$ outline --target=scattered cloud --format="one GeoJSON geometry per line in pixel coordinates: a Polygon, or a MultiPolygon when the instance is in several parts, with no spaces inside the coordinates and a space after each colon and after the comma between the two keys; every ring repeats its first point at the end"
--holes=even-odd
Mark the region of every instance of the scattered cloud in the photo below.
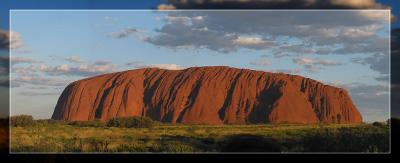
{"type": "Polygon", "coordinates": [[[299,65],[303,65],[304,69],[308,72],[313,73],[321,72],[319,71],[323,68],[320,66],[337,66],[342,64],[335,61],[329,60],[324,60],[316,58],[295,58],[291,61],[294,61],[292,62],[299,65]]]}
{"type": "Polygon", "coordinates": [[[267,66],[272,64],[272,62],[270,60],[266,59],[261,59],[259,60],[250,62],[251,65],[260,66],[267,66]]]}
{"type": "MultiPolygon", "coordinates": [[[[385,76],[389,74],[389,69],[390,69],[389,65],[390,59],[389,54],[388,54],[377,53],[367,57],[359,57],[353,58],[352,57],[351,62],[358,64],[365,65],[369,66],[369,68],[380,73],[381,75],[385,76]]],[[[394,54],[392,51],[392,55],[394,54]]],[[[393,58],[392,61],[393,63],[393,58]]]]}
{"type": "Polygon", "coordinates": [[[239,36],[237,39],[233,40],[235,44],[244,45],[254,45],[265,44],[266,42],[266,41],[259,37],[247,37],[239,36]]]}
{"type": "Polygon", "coordinates": [[[299,69],[279,69],[275,70],[272,70],[272,72],[279,73],[294,74],[298,74],[302,71],[299,69]]]}
{"type": "Polygon", "coordinates": [[[130,36],[138,32],[138,30],[134,28],[128,27],[130,28],[127,28],[121,31],[112,33],[111,32],[110,36],[116,38],[125,38],[130,36]]]}
{"type": "Polygon", "coordinates": [[[361,111],[365,110],[366,109],[373,109],[379,111],[382,116],[388,118],[389,114],[389,104],[390,100],[389,95],[389,89],[390,89],[388,85],[374,85],[356,84],[358,85],[353,85],[348,88],[349,91],[353,101],[358,107],[361,111]]]}
{"type": "Polygon", "coordinates": [[[186,68],[186,67],[180,65],[174,64],[145,64],[144,62],[140,61],[134,61],[126,63],[126,66],[137,68],[156,68],[172,70],[180,70],[186,68]]]}
{"type": "Polygon", "coordinates": [[[43,64],[38,67],[34,67],[34,71],[45,73],[49,75],[58,76],[56,75],[77,76],[91,76],[118,71],[118,67],[116,64],[100,62],[96,62],[98,63],[86,64],[82,64],[78,66],[71,66],[67,64],[65,64],[54,66],[49,66],[45,64],[43,64]]]}
{"type": "Polygon", "coordinates": [[[321,68],[318,67],[314,65],[304,65],[304,67],[306,71],[311,73],[315,73],[319,72],[321,68]]]}
{"type": "Polygon", "coordinates": [[[171,70],[180,70],[185,68],[185,67],[175,64],[148,64],[146,65],[137,65],[136,68],[157,68],[171,70]]]}
{"type": "Polygon", "coordinates": [[[16,78],[12,79],[11,80],[11,87],[19,87],[23,85],[27,85],[44,86],[55,86],[57,87],[62,86],[66,86],[67,82],[67,81],[60,80],[55,78],[51,78],[43,77],[35,75],[21,75],[16,78]]]}
{"type": "Polygon", "coordinates": [[[72,63],[81,63],[84,61],[78,56],[69,56],[71,57],[66,57],[65,60],[72,63]]]}
{"type": "Polygon", "coordinates": [[[12,56],[11,55],[10,60],[11,65],[13,65],[25,63],[30,64],[35,63],[39,63],[41,62],[34,59],[26,57],[22,57],[12,56]]]}
{"type": "Polygon", "coordinates": [[[342,64],[335,61],[329,60],[316,59],[310,58],[295,58],[294,60],[293,58],[293,63],[295,63],[301,65],[316,65],[331,66],[335,66],[340,65],[342,64]]]}
{"type": "Polygon", "coordinates": [[[110,62],[100,61],[98,61],[90,64],[86,64],[74,65],[72,66],[68,64],[64,64],[52,66],[45,64],[36,65],[32,65],[24,67],[12,67],[11,72],[13,73],[24,74],[41,73],[46,74],[52,76],[62,76],[60,75],[69,76],[84,76],[82,77],[99,75],[101,74],[114,72],[119,70],[118,65],[114,64],[110,62]]]}
{"type": "Polygon", "coordinates": [[[127,63],[126,62],[126,66],[135,67],[145,64],[141,61],[132,61],[127,63]]]}
{"type": "Polygon", "coordinates": [[[170,5],[177,9],[377,9],[390,8],[373,0],[239,0],[198,0],[194,1],[182,0],[167,0],[165,4],[170,5]]]}
{"type": "MultiPolygon", "coordinates": [[[[10,66],[10,62],[12,67],[15,67],[15,65],[23,64],[27,64],[30,65],[35,63],[39,63],[42,62],[31,58],[25,57],[16,57],[14,56],[10,58],[9,56],[0,56],[0,75],[8,74],[9,72],[10,66]]],[[[21,67],[17,67],[17,68],[20,72],[22,69],[21,67]]]]}
{"type": "Polygon", "coordinates": [[[180,49],[201,48],[224,53],[234,52],[242,48],[257,50],[271,50],[276,57],[280,57],[303,54],[318,54],[322,55],[331,54],[351,54],[364,53],[371,54],[379,52],[384,53],[388,53],[388,37],[379,35],[378,32],[383,30],[389,23],[389,13],[382,11],[360,11],[338,12],[326,12],[322,15],[315,14],[314,12],[302,12],[298,11],[286,12],[270,12],[266,15],[265,12],[241,12],[239,13],[231,11],[221,12],[178,12],[167,13],[163,19],[166,23],[160,28],[156,30],[157,35],[145,38],[144,41],[160,47],[164,47],[172,49],[180,49]],[[283,39],[296,39],[300,43],[294,44],[289,44],[285,41],[279,41],[283,39]],[[246,20],[246,23],[242,23],[236,20],[246,20]]]}

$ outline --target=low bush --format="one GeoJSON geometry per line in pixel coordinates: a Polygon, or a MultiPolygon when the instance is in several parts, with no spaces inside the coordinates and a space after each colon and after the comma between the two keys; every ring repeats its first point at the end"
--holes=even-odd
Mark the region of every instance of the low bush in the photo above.
{"type": "Polygon", "coordinates": [[[14,127],[22,127],[31,126],[35,124],[35,121],[34,121],[32,116],[30,115],[19,115],[15,116],[12,116],[10,119],[10,125],[14,127]]]}
{"type": "Polygon", "coordinates": [[[64,125],[69,124],[69,122],[64,120],[60,120],[46,119],[38,119],[40,120],[35,120],[35,124],[38,125],[43,125],[41,126],[48,125],[64,125]]]}
{"type": "Polygon", "coordinates": [[[107,126],[109,127],[113,127],[130,128],[151,128],[157,123],[151,119],[147,117],[141,117],[135,116],[133,117],[120,117],[111,119],[107,121],[107,126]]]}
{"type": "Polygon", "coordinates": [[[105,122],[103,122],[100,120],[93,120],[89,121],[73,121],[68,124],[70,125],[80,127],[104,127],[106,126],[105,122]]]}
{"type": "Polygon", "coordinates": [[[375,126],[386,126],[386,123],[384,122],[373,122],[372,125],[375,126]]]}

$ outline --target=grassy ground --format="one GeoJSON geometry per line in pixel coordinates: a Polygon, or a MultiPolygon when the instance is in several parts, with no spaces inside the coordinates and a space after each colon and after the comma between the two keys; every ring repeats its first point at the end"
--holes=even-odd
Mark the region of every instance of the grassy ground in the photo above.
{"type": "Polygon", "coordinates": [[[161,125],[150,128],[128,128],[106,127],[82,127],[65,124],[48,124],[25,127],[11,127],[11,143],[10,147],[12,152],[389,152],[389,129],[387,125],[379,126],[375,126],[366,124],[358,125],[247,125],[229,125],[219,126],[197,125],[161,125]]]}

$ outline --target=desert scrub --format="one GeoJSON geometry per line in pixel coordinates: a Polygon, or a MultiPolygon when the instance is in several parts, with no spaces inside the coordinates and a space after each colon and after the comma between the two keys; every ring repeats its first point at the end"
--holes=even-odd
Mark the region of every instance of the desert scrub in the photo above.
{"type": "Polygon", "coordinates": [[[100,120],[93,120],[89,121],[73,121],[68,123],[69,125],[79,127],[106,127],[106,123],[100,120]]]}
{"type": "Polygon", "coordinates": [[[208,125],[162,125],[151,128],[104,127],[81,127],[68,124],[48,123],[43,125],[39,125],[22,127],[11,127],[11,151],[16,152],[179,152],[208,152],[237,151],[244,152],[254,150],[258,152],[274,152],[279,150],[285,152],[387,152],[389,144],[388,140],[389,136],[389,130],[388,126],[375,126],[371,124],[349,125],[290,125],[286,124],[281,126],[277,125],[220,125],[216,126],[208,125]]]}
{"type": "Polygon", "coordinates": [[[326,128],[322,128],[314,132],[307,132],[307,134],[302,141],[304,143],[303,146],[305,151],[320,152],[378,152],[389,152],[389,128],[385,126],[371,126],[367,127],[365,126],[363,127],[357,127],[330,129],[326,128]]]}
{"type": "Polygon", "coordinates": [[[31,126],[35,124],[35,121],[34,121],[32,116],[28,115],[19,115],[15,116],[12,116],[10,119],[10,126],[17,127],[22,127],[31,126]]]}
{"type": "Polygon", "coordinates": [[[156,123],[151,119],[147,117],[142,117],[134,116],[132,117],[120,117],[111,119],[107,121],[107,126],[109,127],[113,127],[130,128],[153,128],[156,123]]]}
{"type": "Polygon", "coordinates": [[[194,144],[191,144],[180,141],[168,141],[166,142],[162,142],[161,145],[161,149],[160,147],[159,151],[154,151],[157,152],[191,152],[199,152],[200,150],[195,147],[194,144]]]}

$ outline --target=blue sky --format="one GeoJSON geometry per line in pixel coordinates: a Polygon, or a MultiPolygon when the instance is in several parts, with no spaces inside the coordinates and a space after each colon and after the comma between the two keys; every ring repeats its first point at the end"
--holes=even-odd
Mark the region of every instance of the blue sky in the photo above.
{"type": "MultiPolygon", "coordinates": [[[[166,2],[162,0],[72,0],[36,0],[2,0],[0,7],[0,29],[8,29],[9,27],[8,22],[10,9],[155,9],[160,4],[166,2]]],[[[391,6],[393,15],[400,15],[400,1],[394,0],[376,0],[376,2],[389,6],[391,6]]],[[[393,24],[392,28],[400,28],[400,21],[398,21],[393,24]]]]}
{"type": "Polygon", "coordinates": [[[37,118],[50,118],[58,97],[65,86],[75,80],[99,74],[144,67],[157,67],[169,69],[181,69],[194,66],[221,65],[267,71],[296,74],[316,79],[325,83],[348,89],[366,121],[384,120],[388,118],[388,39],[389,35],[388,12],[383,11],[353,12],[306,12],[286,12],[282,11],[264,12],[174,12],[136,11],[12,11],[11,16],[11,30],[15,32],[15,46],[11,52],[11,79],[12,83],[11,94],[12,114],[30,114],[37,118]],[[314,19],[304,20],[306,16],[314,19]]]}
{"type": "MultiPolygon", "coordinates": [[[[137,41],[137,36],[132,35],[128,38],[120,39],[102,39],[107,30],[102,31],[98,28],[94,31],[88,27],[80,26],[81,30],[82,36],[88,36],[88,33],[82,32],[86,28],[91,34],[89,38],[81,37],[70,42],[76,45],[73,48],[63,47],[63,52],[54,52],[55,48],[39,48],[44,46],[45,41],[38,42],[28,36],[20,35],[24,45],[17,50],[22,54],[16,54],[22,57],[31,57],[37,60],[45,60],[43,63],[54,65],[53,68],[64,64],[66,56],[79,56],[81,60],[88,61],[93,61],[88,65],[93,66],[95,61],[110,60],[120,69],[130,68],[155,63],[175,63],[175,67],[179,66],[202,65],[206,60],[208,65],[221,64],[220,60],[224,60],[223,64],[239,67],[250,62],[255,63],[248,68],[261,69],[286,69],[295,67],[300,65],[293,65],[293,58],[284,57],[280,58],[271,57],[272,53],[266,54],[263,51],[251,50],[245,48],[238,50],[241,52],[232,52],[228,54],[222,54],[208,49],[204,49],[200,52],[192,49],[168,50],[167,55],[153,57],[159,52],[158,48],[149,48],[155,45],[151,44],[143,44],[140,48],[147,51],[146,55],[137,56],[129,54],[130,66],[126,66],[126,61],[118,61],[108,53],[105,51],[114,52],[120,52],[126,54],[129,47],[134,50],[130,53],[137,51],[131,42],[137,41]],[[108,45],[113,41],[118,42],[114,48],[102,48],[102,50],[96,50],[102,44],[108,45]],[[203,57],[198,54],[206,53],[212,55],[213,60],[203,57]],[[273,64],[269,66],[261,66],[266,58],[273,64]],[[246,55],[246,60],[241,57],[244,53],[250,53],[255,55],[246,55]],[[99,52],[94,56],[87,56],[91,52],[99,52]],[[74,52],[76,47],[80,47],[79,54],[74,52]],[[48,58],[43,55],[52,55],[50,63],[48,58]],[[93,46],[95,41],[102,42],[93,46]],[[185,61],[189,59],[192,60],[189,64],[185,61]],[[102,41],[95,40],[92,38],[98,38],[102,41]],[[39,51],[45,54],[38,54],[39,51]],[[25,41],[27,39],[31,41],[25,41]]],[[[362,107],[373,106],[367,109],[372,118],[367,119],[383,119],[383,115],[386,115],[386,111],[382,112],[382,108],[386,108],[386,105],[375,105],[382,104],[388,99],[382,96],[376,97],[366,95],[376,94],[387,89],[381,86],[385,73],[386,65],[381,63],[387,60],[387,56],[372,55],[367,55],[361,54],[354,54],[350,57],[345,55],[339,56],[324,56],[323,59],[338,60],[344,65],[352,59],[351,63],[360,63],[349,68],[349,66],[325,66],[325,71],[330,70],[327,74],[303,71],[301,75],[309,76],[331,82],[332,78],[339,78],[334,76],[346,76],[346,78],[341,78],[338,84],[350,86],[349,90],[358,96],[353,97],[362,107]],[[366,73],[369,72],[368,75],[359,75],[360,72],[366,73]],[[378,76],[382,79],[379,81],[373,79],[378,76]],[[352,81],[357,81],[358,84],[348,84],[352,81]],[[369,85],[361,85],[358,83],[366,83],[369,85]]],[[[72,0],[3,0],[0,4],[0,30],[9,30],[9,10],[12,9],[154,9],[162,3],[168,3],[168,0],[72,0]]],[[[362,4],[357,4],[356,1],[351,0],[344,1],[349,8],[356,8],[361,6],[367,4],[364,8],[375,8],[375,4],[389,6],[392,8],[392,15],[399,17],[400,11],[400,1],[394,0],[364,0],[362,4]]],[[[140,27],[134,21],[122,20],[119,26],[109,26],[108,32],[122,32],[128,28],[127,26],[136,27],[140,27]]],[[[0,105],[5,106],[8,102],[8,88],[0,87],[0,105]]],[[[42,108],[53,109],[50,104],[41,104],[36,108],[42,108]]],[[[0,48],[0,56],[8,56],[8,51],[0,48]]],[[[28,113],[34,112],[35,117],[46,117],[32,109],[28,113]]],[[[391,24],[393,28],[400,28],[400,20],[391,24]]],[[[56,32],[58,37],[67,37],[74,38],[75,34],[69,35],[60,35],[56,32]]],[[[55,101],[58,97],[47,95],[47,99],[55,101]]],[[[32,101],[42,100],[42,97],[35,98],[25,98],[32,101]]],[[[46,89],[50,93],[54,90],[62,90],[62,88],[46,89]]],[[[2,108],[0,115],[8,114],[6,110],[2,108]]],[[[86,72],[85,75],[96,74],[96,72],[86,72]]],[[[114,65],[106,65],[102,67],[97,65],[98,69],[114,65]]],[[[165,45],[158,47],[166,51],[165,45]]],[[[69,76],[68,78],[81,78],[77,76],[69,76]]],[[[38,37],[34,39],[42,38],[44,41],[47,37],[38,37]]],[[[60,77],[66,81],[67,77],[60,77]]],[[[62,84],[58,80],[55,84],[62,84]]],[[[298,69],[292,72],[299,73],[298,69]]],[[[42,33],[48,33],[44,29],[42,33]]],[[[58,44],[54,40],[52,44],[58,44]]],[[[169,65],[157,65],[165,67],[169,65]]],[[[63,22],[58,19],[57,23],[63,22]]],[[[81,62],[74,65],[84,64],[81,62]]],[[[333,2],[335,0],[325,0],[333,2]]],[[[76,34],[80,34],[78,29],[76,34]]],[[[2,80],[5,76],[0,76],[2,80]]],[[[305,68],[304,65],[300,67],[305,68]]]]}

